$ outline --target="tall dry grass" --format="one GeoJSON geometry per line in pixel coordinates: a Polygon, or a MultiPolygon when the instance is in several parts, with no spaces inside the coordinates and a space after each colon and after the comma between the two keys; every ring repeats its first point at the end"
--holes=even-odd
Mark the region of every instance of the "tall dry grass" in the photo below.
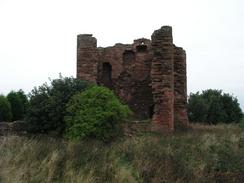
{"type": "Polygon", "coordinates": [[[104,144],[97,141],[71,142],[44,136],[34,137],[20,137],[14,136],[0,137],[0,182],[7,183],[56,183],[107,183],[111,182],[120,183],[132,183],[137,182],[141,183],[182,182],[244,182],[244,132],[236,125],[227,125],[207,126],[196,124],[187,132],[179,132],[169,136],[160,136],[156,134],[146,134],[130,138],[122,138],[115,141],[110,144],[104,144]]]}

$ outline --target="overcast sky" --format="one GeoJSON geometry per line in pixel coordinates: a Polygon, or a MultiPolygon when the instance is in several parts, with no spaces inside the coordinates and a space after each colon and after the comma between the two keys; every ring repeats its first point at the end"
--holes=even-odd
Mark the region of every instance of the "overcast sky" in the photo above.
{"type": "Polygon", "coordinates": [[[173,36],[175,44],[184,48],[187,53],[188,93],[209,89],[221,89],[238,97],[243,110],[244,108],[244,83],[243,79],[244,69],[244,0],[119,0],[25,0],[0,0],[0,93],[6,94],[11,90],[23,89],[28,93],[34,86],[38,86],[47,81],[49,77],[53,78],[57,78],[60,72],[64,76],[76,76],[76,34],[91,33],[98,39],[98,46],[111,46],[118,42],[125,43],[132,43],[134,39],[142,37],[150,38],[152,32],[164,25],[169,25],[173,27],[173,36]]]}

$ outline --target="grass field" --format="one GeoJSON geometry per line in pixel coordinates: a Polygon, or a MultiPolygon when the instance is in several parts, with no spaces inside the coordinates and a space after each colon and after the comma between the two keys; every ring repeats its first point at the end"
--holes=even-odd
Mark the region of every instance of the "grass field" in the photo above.
{"type": "Polygon", "coordinates": [[[228,125],[206,126],[196,124],[187,132],[183,132],[168,136],[161,136],[153,134],[146,134],[139,136],[128,138],[120,138],[110,144],[104,144],[98,141],[76,142],[70,142],[43,136],[29,138],[13,136],[0,137],[0,183],[44,183],[48,182],[53,183],[91,183],[95,182],[100,183],[132,183],[137,182],[141,183],[182,182],[244,182],[244,131],[237,125],[228,125]]]}

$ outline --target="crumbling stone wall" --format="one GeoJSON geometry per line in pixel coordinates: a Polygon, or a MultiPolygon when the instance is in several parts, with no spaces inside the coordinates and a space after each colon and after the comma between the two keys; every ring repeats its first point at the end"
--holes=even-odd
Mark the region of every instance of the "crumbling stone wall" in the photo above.
{"type": "Polygon", "coordinates": [[[81,78],[87,81],[94,82],[96,82],[97,78],[97,71],[98,59],[97,42],[96,38],[92,37],[92,35],[90,34],[84,34],[82,35],[78,35],[77,40],[77,65],[77,78],[81,78]]]}
{"type": "Polygon", "coordinates": [[[186,68],[186,55],[185,50],[182,49],[184,48],[174,46],[174,98],[175,96],[174,103],[174,118],[175,126],[181,128],[187,127],[188,123],[188,119],[186,107],[187,103],[187,87],[186,68]]]}
{"type": "Polygon", "coordinates": [[[122,101],[128,104],[134,113],[134,119],[152,119],[152,130],[157,131],[173,131],[176,125],[187,127],[188,123],[186,108],[186,56],[185,51],[181,48],[176,47],[173,43],[172,32],[172,28],[168,26],[164,26],[160,29],[155,31],[152,35],[151,40],[143,38],[134,40],[133,44],[115,44],[114,46],[105,48],[97,47],[97,40],[90,34],[84,34],[78,35],[77,52],[77,78],[103,85],[115,91],[122,101]]]}
{"type": "Polygon", "coordinates": [[[172,31],[171,27],[165,26],[158,30],[154,31],[152,38],[152,46],[153,56],[151,74],[152,84],[154,103],[155,103],[153,121],[153,128],[158,131],[163,130],[167,130],[172,131],[174,128],[174,49],[173,44],[172,31]]]}

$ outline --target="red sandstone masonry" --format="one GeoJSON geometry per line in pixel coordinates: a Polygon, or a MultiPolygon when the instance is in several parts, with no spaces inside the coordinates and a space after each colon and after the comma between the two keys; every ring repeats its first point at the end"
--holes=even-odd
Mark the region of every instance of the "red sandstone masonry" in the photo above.
{"type": "Polygon", "coordinates": [[[90,34],[80,34],[82,35],[78,35],[77,40],[78,40],[77,49],[77,78],[81,78],[87,81],[94,82],[96,82],[97,76],[97,71],[98,57],[97,46],[97,42],[96,38],[92,37],[92,35],[90,34]]]}
{"type": "Polygon", "coordinates": [[[168,26],[163,26],[162,28],[154,32],[152,36],[152,41],[148,39],[143,38],[135,40],[133,44],[117,44],[111,47],[101,48],[97,48],[97,40],[89,34],[78,35],[77,54],[77,78],[97,83],[97,84],[106,86],[112,89],[120,97],[122,101],[128,104],[134,113],[134,119],[147,119],[152,118],[152,130],[161,132],[166,131],[173,131],[175,126],[179,124],[185,127],[188,125],[188,120],[186,110],[186,58],[184,50],[173,45],[172,32],[172,28],[168,26]]]}
{"type": "Polygon", "coordinates": [[[172,27],[165,26],[160,29],[155,31],[152,36],[152,50],[154,54],[152,62],[151,73],[153,99],[155,104],[154,109],[153,121],[152,131],[173,131],[174,129],[174,70],[174,60],[172,32],[172,27]]]}
{"type": "Polygon", "coordinates": [[[182,127],[186,127],[189,125],[186,107],[187,101],[187,87],[186,68],[186,54],[184,49],[179,47],[174,47],[174,92],[175,98],[174,102],[175,124],[176,122],[175,126],[182,127]]]}

